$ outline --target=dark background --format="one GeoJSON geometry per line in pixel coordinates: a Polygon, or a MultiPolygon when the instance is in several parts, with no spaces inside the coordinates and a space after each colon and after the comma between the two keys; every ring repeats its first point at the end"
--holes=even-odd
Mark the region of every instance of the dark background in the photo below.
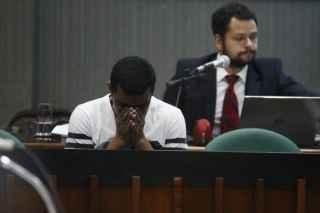
{"type": "MultiPolygon", "coordinates": [[[[102,96],[106,93],[106,85],[112,65],[120,58],[129,55],[136,55],[144,57],[152,63],[156,70],[158,79],[155,95],[161,97],[165,87],[165,82],[172,76],[177,59],[183,57],[201,56],[213,52],[213,47],[210,26],[210,18],[212,11],[229,1],[209,0],[0,0],[0,71],[0,127],[4,127],[12,116],[18,111],[36,106],[39,102],[50,102],[54,106],[71,110],[79,103],[102,96]]],[[[248,0],[241,1],[257,12],[259,23],[259,56],[273,56],[280,57],[283,61],[285,71],[312,89],[320,91],[319,80],[320,56],[320,1],[312,0],[248,0]]]]}

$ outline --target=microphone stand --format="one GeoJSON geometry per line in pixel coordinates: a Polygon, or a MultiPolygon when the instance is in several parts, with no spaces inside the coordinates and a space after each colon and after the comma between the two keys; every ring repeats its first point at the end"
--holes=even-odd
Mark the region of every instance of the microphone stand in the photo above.
{"type": "Polygon", "coordinates": [[[189,75],[187,76],[172,80],[168,81],[166,84],[167,88],[173,86],[178,85],[178,93],[177,91],[175,106],[178,107],[178,103],[179,104],[182,91],[183,87],[184,87],[185,83],[186,82],[190,80],[198,78],[204,75],[207,71],[206,69],[202,71],[203,70],[194,69],[190,71],[189,72],[188,68],[186,69],[189,73],[189,75]]]}
{"type": "Polygon", "coordinates": [[[0,166],[6,170],[10,171],[11,172],[21,178],[32,186],[38,193],[45,204],[46,208],[49,213],[57,213],[57,209],[53,200],[48,190],[39,178],[29,171],[15,162],[6,156],[4,155],[0,157],[0,166]]]}

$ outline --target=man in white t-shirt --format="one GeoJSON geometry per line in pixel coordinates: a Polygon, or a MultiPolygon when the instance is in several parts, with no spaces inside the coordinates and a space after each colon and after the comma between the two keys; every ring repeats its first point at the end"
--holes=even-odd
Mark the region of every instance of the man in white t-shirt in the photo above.
{"type": "Polygon", "coordinates": [[[185,121],[181,111],[177,108],[166,103],[152,96],[154,89],[156,80],[155,73],[152,66],[144,59],[137,57],[127,57],[118,61],[114,66],[111,73],[109,88],[111,92],[103,97],[78,105],[73,112],[70,118],[68,137],[66,143],[66,147],[83,148],[95,147],[104,148],[112,150],[125,149],[148,150],[167,148],[185,149],[187,147],[186,142],[186,130],[185,121]]]}

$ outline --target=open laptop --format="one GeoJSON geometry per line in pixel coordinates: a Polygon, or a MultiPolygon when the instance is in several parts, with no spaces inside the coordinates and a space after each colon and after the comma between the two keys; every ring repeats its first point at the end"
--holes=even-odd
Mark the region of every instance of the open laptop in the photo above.
{"type": "Polygon", "coordinates": [[[272,130],[286,136],[292,140],[301,148],[320,148],[320,97],[304,97],[270,96],[246,96],[245,99],[241,116],[240,128],[262,128],[272,130]]]}

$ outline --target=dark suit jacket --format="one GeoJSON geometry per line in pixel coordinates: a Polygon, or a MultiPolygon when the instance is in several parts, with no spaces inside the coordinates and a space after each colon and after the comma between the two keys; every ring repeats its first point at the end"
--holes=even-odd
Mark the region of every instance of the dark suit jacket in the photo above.
{"type": "MultiPolygon", "coordinates": [[[[184,81],[180,84],[168,86],[164,94],[164,101],[169,103],[175,105],[179,88],[181,86],[181,93],[178,106],[182,111],[186,120],[188,134],[190,135],[195,121],[202,118],[208,119],[212,125],[214,121],[216,101],[216,70],[209,66],[200,77],[184,81]]],[[[306,89],[291,77],[282,72],[282,64],[280,59],[276,58],[257,58],[248,65],[248,69],[245,92],[246,95],[261,95],[266,96],[270,95],[277,96],[316,96],[316,94],[306,89]]],[[[189,70],[213,60],[216,58],[216,54],[212,54],[207,56],[199,58],[192,58],[179,60],[177,64],[177,70],[172,80],[187,76],[188,76],[189,70]]]]}

